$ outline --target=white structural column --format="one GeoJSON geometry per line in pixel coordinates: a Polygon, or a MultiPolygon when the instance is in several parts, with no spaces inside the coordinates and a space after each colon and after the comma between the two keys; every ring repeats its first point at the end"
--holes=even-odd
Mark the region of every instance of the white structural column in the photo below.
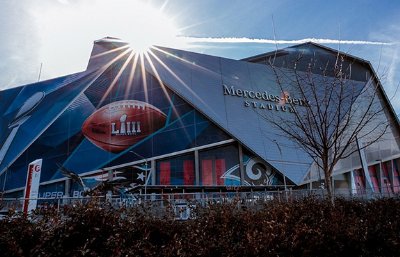
{"type": "Polygon", "coordinates": [[[242,146],[239,142],[238,144],[239,165],[240,179],[240,185],[244,185],[244,172],[243,155],[243,151],[242,146]]]}

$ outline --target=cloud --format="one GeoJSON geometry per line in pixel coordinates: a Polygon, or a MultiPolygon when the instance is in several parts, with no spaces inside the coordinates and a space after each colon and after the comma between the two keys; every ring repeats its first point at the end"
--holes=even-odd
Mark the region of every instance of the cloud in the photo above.
{"type": "Polygon", "coordinates": [[[299,44],[309,42],[313,42],[323,44],[342,44],[365,45],[395,45],[399,42],[387,42],[373,41],[351,40],[324,39],[322,38],[308,38],[292,40],[284,40],[262,39],[258,38],[236,37],[186,37],[182,36],[182,38],[189,43],[245,43],[268,44],[299,44]]]}
{"type": "Polygon", "coordinates": [[[0,67],[0,90],[10,87],[26,83],[35,82],[37,78],[40,65],[37,54],[35,50],[38,46],[39,42],[34,32],[36,24],[31,20],[31,16],[28,10],[29,2],[25,0],[19,1],[2,1],[0,11],[0,30],[2,34],[2,40],[0,40],[0,60],[1,58],[0,67]]]}
{"type": "MultiPolygon", "coordinates": [[[[380,52],[379,58],[372,62],[378,74],[382,79],[383,84],[386,92],[389,98],[391,98],[391,102],[397,114],[400,116],[400,91],[399,87],[400,79],[400,44],[395,44],[393,45],[383,46],[380,52]]],[[[391,22],[391,24],[385,24],[381,29],[374,31],[370,33],[370,38],[383,40],[391,42],[400,41],[400,30],[399,19],[391,22]]]]}
{"type": "Polygon", "coordinates": [[[400,81],[400,26],[396,25],[390,25],[379,31],[372,32],[370,37],[373,40],[344,40],[320,38],[309,38],[289,40],[278,40],[257,38],[237,37],[188,37],[180,36],[187,42],[197,46],[201,46],[201,44],[233,44],[237,43],[258,44],[270,44],[274,45],[279,44],[299,44],[308,42],[312,42],[322,44],[362,45],[366,48],[361,52],[369,58],[363,58],[370,60],[381,79],[386,91],[397,114],[400,116],[400,88],[398,88],[400,81]],[[376,51],[376,45],[381,48],[380,55],[377,57],[379,51],[376,51]],[[375,47],[374,50],[370,47],[375,47]]]}

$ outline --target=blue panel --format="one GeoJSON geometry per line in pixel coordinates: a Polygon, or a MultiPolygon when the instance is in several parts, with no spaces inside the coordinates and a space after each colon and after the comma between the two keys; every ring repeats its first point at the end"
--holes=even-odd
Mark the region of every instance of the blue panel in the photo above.
{"type": "MultiPolygon", "coordinates": [[[[3,160],[0,165],[0,172],[4,171],[7,166],[10,166],[26,147],[30,145],[35,138],[39,136],[72,101],[83,89],[91,78],[91,76],[83,73],[80,76],[73,75],[24,87],[19,93],[7,110],[6,114],[11,113],[13,118],[8,123],[8,127],[7,131],[2,132],[3,137],[0,140],[5,155],[3,160]],[[11,138],[13,139],[9,147],[5,142],[11,138]],[[76,79],[76,81],[70,81],[76,79]]],[[[30,162],[34,160],[24,160],[30,162]]]]}

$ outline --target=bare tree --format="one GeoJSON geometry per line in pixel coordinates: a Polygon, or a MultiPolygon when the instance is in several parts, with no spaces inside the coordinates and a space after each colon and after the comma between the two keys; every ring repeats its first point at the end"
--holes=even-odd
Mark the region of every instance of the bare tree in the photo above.
{"type": "Polygon", "coordinates": [[[283,69],[270,64],[275,76],[281,92],[281,98],[280,105],[288,105],[293,112],[284,115],[268,112],[264,116],[278,129],[280,134],[291,139],[308,154],[324,173],[325,185],[329,199],[333,201],[331,179],[335,165],[341,160],[348,157],[358,150],[357,143],[362,142],[362,148],[367,147],[381,138],[385,133],[389,125],[384,111],[385,102],[383,104],[378,80],[373,74],[363,82],[352,79],[352,66],[345,56],[338,54],[335,63],[327,63],[322,67],[318,66],[315,60],[308,62],[306,68],[301,71],[296,67],[302,60],[300,56],[294,64],[293,69],[283,69]]]}

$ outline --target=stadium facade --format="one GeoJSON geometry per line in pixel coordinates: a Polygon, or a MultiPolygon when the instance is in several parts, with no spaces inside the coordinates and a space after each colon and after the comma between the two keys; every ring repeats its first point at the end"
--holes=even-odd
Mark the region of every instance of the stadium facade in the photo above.
{"type": "MultiPolygon", "coordinates": [[[[279,131],[261,113],[267,113],[290,119],[296,108],[306,108],[308,100],[292,95],[290,100],[292,105],[281,104],[281,91],[274,72],[267,62],[274,57],[274,63],[286,69],[301,54],[304,58],[317,60],[321,63],[333,62],[337,56],[337,51],[312,43],[301,44],[274,52],[239,60],[235,60],[156,46],[146,53],[136,55],[126,42],[113,38],[105,38],[95,42],[87,69],[79,73],[6,90],[0,92],[0,189],[10,197],[22,197],[24,189],[28,164],[37,159],[43,159],[40,189],[40,197],[80,196],[83,192],[108,183],[121,190],[145,189],[149,192],[159,192],[213,190],[229,190],[233,188],[274,189],[292,186],[314,188],[319,185],[322,178],[313,161],[305,151],[289,139],[279,135],[279,131]]],[[[362,168],[359,151],[339,162],[334,171],[333,182],[335,188],[357,194],[367,189],[377,192],[399,192],[400,153],[399,122],[378,80],[379,98],[385,111],[380,118],[391,124],[384,136],[362,151],[369,169],[362,168]]],[[[342,53],[353,70],[351,80],[364,86],[376,76],[369,62],[342,53]]],[[[298,69],[306,70],[306,65],[299,65],[298,69]]]]}

